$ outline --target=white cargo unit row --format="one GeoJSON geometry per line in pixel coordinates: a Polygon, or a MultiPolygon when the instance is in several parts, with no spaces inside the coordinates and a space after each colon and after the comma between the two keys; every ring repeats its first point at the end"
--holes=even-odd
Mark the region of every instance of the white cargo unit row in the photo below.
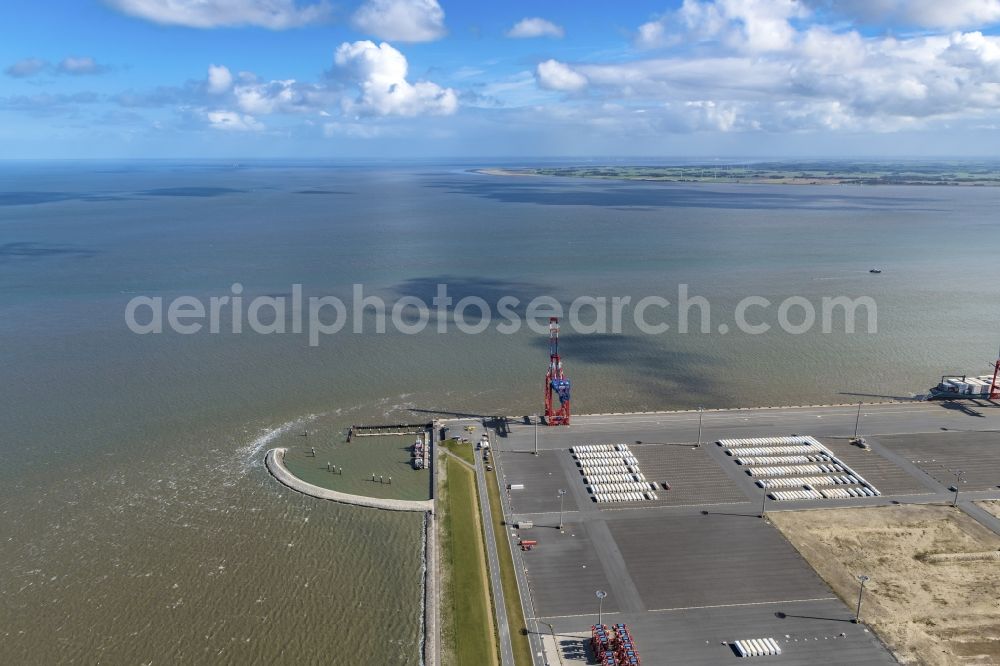
{"type": "Polygon", "coordinates": [[[595,474],[635,474],[640,472],[638,467],[623,465],[621,466],[585,466],[581,468],[581,472],[587,476],[595,474]]]}
{"type": "Polygon", "coordinates": [[[819,445],[819,442],[810,436],[800,436],[787,436],[771,437],[751,438],[729,439],[718,440],[717,444],[726,448],[745,447],[777,446],[793,444],[812,444],[819,445]]]}
{"type": "Polygon", "coordinates": [[[582,467],[591,466],[623,466],[629,464],[625,458],[618,457],[620,458],[596,459],[583,459],[577,460],[577,464],[582,467]]]}
{"type": "Polygon", "coordinates": [[[772,638],[761,638],[759,639],[746,639],[734,641],[733,645],[740,657],[767,656],[775,656],[781,654],[781,649],[778,643],[772,638]]]}
{"type": "Polygon", "coordinates": [[[630,482],[634,481],[639,482],[645,482],[645,477],[641,474],[595,474],[584,477],[584,483],[587,484],[597,482],[630,482]]]}
{"type": "Polygon", "coordinates": [[[623,461],[634,464],[637,460],[633,455],[627,454],[612,454],[604,455],[600,454],[592,456],[578,456],[577,459],[578,464],[613,464],[617,462],[623,461]]]}
{"type": "Polygon", "coordinates": [[[881,495],[878,491],[862,486],[860,487],[834,488],[821,488],[819,491],[826,497],[832,499],[846,499],[862,497],[871,497],[881,495]]]}
{"type": "Polygon", "coordinates": [[[588,488],[594,495],[601,492],[623,492],[634,491],[643,492],[649,490],[655,490],[655,485],[648,483],[627,482],[625,483],[602,483],[589,485],[588,488]]]}
{"type": "Polygon", "coordinates": [[[813,445],[790,445],[788,446],[762,447],[742,449],[727,449],[726,454],[732,456],[764,456],[789,454],[798,455],[808,455],[822,451],[813,445]]]}
{"type": "Polygon", "coordinates": [[[623,457],[623,454],[619,452],[590,452],[586,453],[577,453],[573,455],[580,460],[605,459],[619,459],[623,457]]]}
{"type": "Polygon", "coordinates": [[[658,499],[657,493],[650,491],[636,492],[603,492],[594,494],[594,500],[599,503],[618,502],[631,502],[654,501],[658,499]]]}
{"type": "Polygon", "coordinates": [[[614,444],[612,445],[582,445],[571,447],[570,451],[576,459],[586,486],[597,502],[634,502],[655,500],[657,484],[648,482],[639,467],[639,461],[632,453],[627,444],[614,444]]]}
{"type": "Polygon", "coordinates": [[[808,436],[719,440],[718,444],[755,479],[755,483],[766,490],[781,488],[790,489],[771,495],[778,499],[813,499],[843,497],[839,492],[822,495],[809,486],[828,486],[845,485],[858,486],[857,490],[848,489],[848,497],[867,497],[880,495],[878,490],[815,438],[808,436]],[[813,458],[812,464],[804,464],[801,458],[813,458]],[[790,494],[803,492],[816,493],[812,495],[790,494]],[[762,441],[766,442],[766,446],[760,446],[762,441]],[[797,446],[789,442],[799,442],[797,446]]]}
{"type": "Polygon", "coordinates": [[[634,466],[639,464],[636,458],[628,456],[630,457],[621,457],[602,459],[584,459],[577,462],[582,466],[590,465],[591,466],[608,465],[612,466],[629,465],[634,466]]]}
{"type": "Polygon", "coordinates": [[[823,497],[818,491],[814,490],[804,490],[775,491],[770,494],[772,498],[779,501],[798,500],[805,500],[822,499],[823,497]]]}
{"type": "Polygon", "coordinates": [[[824,453],[819,453],[812,455],[796,455],[753,457],[741,457],[735,458],[735,462],[740,465],[748,466],[763,465],[781,465],[807,463],[821,463],[830,461],[832,457],[824,453]]]}
{"type": "Polygon", "coordinates": [[[599,451],[610,451],[615,450],[613,445],[579,445],[570,447],[571,453],[599,451]]]}
{"type": "Polygon", "coordinates": [[[769,479],[757,479],[755,483],[758,487],[766,489],[775,488],[789,488],[806,485],[819,485],[823,486],[834,485],[843,485],[860,484],[861,482],[852,475],[840,475],[836,476],[812,477],[784,477],[769,479]]]}
{"type": "Polygon", "coordinates": [[[600,444],[596,445],[577,445],[569,448],[572,453],[602,452],[613,451],[628,451],[629,449],[628,444],[600,444]]]}
{"type": "Polygon", "coordinates": [[[645,488],[656,485],[645,481],[637,480],[631,478],[619,479],[598,476],[596,477],[589,477],[584,480],[585,485],[591,486],[595,485],[612,484],[638,484],[645,488]]]}
{"type": "Polygon", "coordinates": [[[751,476],[760,477],[806,474],[834,473],[846,471],[839,464],[824,465],[806,465],[755,467],[746,470],[751,476]]]}
{"type": "Polygon", "coordinates": [[[577,463],[580,467],[627,467],[628,463],[622,458],[615,458],[610,460],[578,460],[577,463]]]}

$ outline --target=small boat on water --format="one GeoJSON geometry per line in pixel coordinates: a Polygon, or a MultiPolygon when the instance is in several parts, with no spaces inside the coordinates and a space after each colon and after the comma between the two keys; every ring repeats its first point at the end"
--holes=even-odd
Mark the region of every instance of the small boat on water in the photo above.
{"type": "Polygon", "coordinates": [[[881,274],[882,272],[882,270],[878,268],[873,268],[868,271],[872,274],[881,274]]]}

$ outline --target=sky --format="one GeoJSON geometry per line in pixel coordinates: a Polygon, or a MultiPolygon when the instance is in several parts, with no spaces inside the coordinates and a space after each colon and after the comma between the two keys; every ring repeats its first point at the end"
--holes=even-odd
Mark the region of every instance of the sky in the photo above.
{"type": "Polygon", "coordinates": [[[929,157],[979,158],[1000,156],[1000,0],[713,0],[496,2],[440,0],[48,0],[4,0],[0,14],[0,158],[510,158],[633,156],[653,159],[718,158],[929,157]]]}

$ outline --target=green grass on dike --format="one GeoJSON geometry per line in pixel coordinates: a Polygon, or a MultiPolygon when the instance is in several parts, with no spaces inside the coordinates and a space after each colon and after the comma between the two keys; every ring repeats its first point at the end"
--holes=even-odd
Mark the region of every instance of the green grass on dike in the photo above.
{"type": "Polygon", "coordinates": [[[454,655],[457,666],[489,666],[497,663],[497,654],[495,628],[490,615],[491,604],[483,536],[479,519],[475,472],[445,456],[445,467],[443,533],[441,549],[443,563],[449,572],[449,580],[443,601],[442,639],[447,651],[454,655]]]}
{"type": "Polygon", "coordinates": [[[486,477],[492,520],[497,540],[502,585],[512,643],[514,661],[517,666],[532,666],[531,648],[528,638],[527,626],[523,614],[512,557],[502,522],[503,512],[495,472],[487,472],[486,477]]]}
{"type": "Polygon", "coordinates": [[[473,443],[461,443],[457,438],[452,438],[441,442],[444,447],[470,464],[474,466],[474,459],[475,453],[473,443]]]}

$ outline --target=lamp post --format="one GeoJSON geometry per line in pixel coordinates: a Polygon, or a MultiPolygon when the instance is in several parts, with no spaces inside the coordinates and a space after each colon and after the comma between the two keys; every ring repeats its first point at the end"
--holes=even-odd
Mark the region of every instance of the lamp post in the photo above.
{"type": "Polygon", "coordinates": [[[558,529],[563,530],[563,498],[567,491],[563,489],[559,489],[558,494],[560,501],[560,515],[558,529]]]}
{"type": "Polygon", "coordinates": [[[950,488],[955,494],[953,501],[953,506],[957,506],[958,499],[959,495],[959,484],[964,482],[964,478],[965,474],[963,470],[958,470],[955,472],[956,484],[950,488]]]}
{"type": "Polygon", "coordinates": [[[760,514],[759,518],[765,518],[765,505],[767,497],[768,491],[767,493],[767,488],[762,488],[762,498],[760,514]]]}
{"type": "Polygon", "coordinates": [[[869,581],[870,577],[867,575],[859,575],[858,579],[860,582],[859,594],[854,623],[860,623],[861,619],[860,614],[865,583],[869,581]]]}
{"type": "Polygon", "coordinates": [[[699,447],[702,441],[702,431],[703,415],[704,407],[699,405],[699,416],[698,437],[698,441],[697,443],[699,447]]]}
{"type": "Polygon", "coordinates": [[[599,601],[599,616],[598,627],[603,627],[603,618],[602,614],[603,606],[603,599],[607,596],[607,592],[602,590],[597,590],[595,594],[599,601]]]}
{"type": "Polygon", "coordinates": [[[539,416],[534,414],[533,418],[534,426],[534,455],[538,456],[538,426],[539,416]]]}
{"type": "Polygon", "coordinates": [[[861,415],[862,405],[863,403],[859,401],[854,434],[854,439],[857,439],[859,435],[859,428],[861,415]]]}

